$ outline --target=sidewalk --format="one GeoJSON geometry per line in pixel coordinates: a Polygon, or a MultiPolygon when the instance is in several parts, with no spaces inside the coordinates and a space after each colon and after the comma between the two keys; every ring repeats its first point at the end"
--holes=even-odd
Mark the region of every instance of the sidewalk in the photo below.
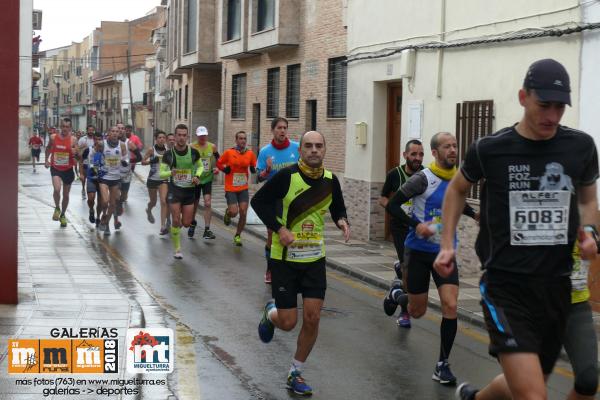
{"type": "MultiPolygon", "coordinates": [[[[14,384],[16,378],[34,378],[39,375],[7,375],[8,365],[8,339],[53,339],[50,333],[52,328],[71,329],[76,333],[82,328],[118,328],[118,349],[124,349],[127,328],[144,327],[147,321],[151,321],[154,327],[169,327],[166,316],[159,311],[159,307],[140,285],[122,268],[118,271],[99,258],[99,253],[85,237],[83,227],[70,216],[70,222],[67,228],[57,230],[58,222],[49,219],[51,206],[28,196],[25,191],[20,191],[18,198],[19,229],[18,234],[18,281],[19,305],[0,305],[0,370],[0,399],[40,399],[43,386],[22,386],[14,384]],[[126,292],[123,285],[128,284],[126,292]]],[[[173,393],[169,383],[164,386],[140,387],[144,398],[159,399],[169,398],[173,393]]],[[[126,366],[125,359],[119,358],[119,372],[110,379],[130,379],[135,375],[125,374],[126,366]]],[[[69,374],[64,376],[76,378],[90,378],[90,375],[69,374]]],[[[78,398],[98,398],[95,394],[90,395],[83,391],[78,398]]],[[[90,383],[84,386],[95,390],[101,386],[90,383]]],[[[45,374],[38,377],[49,377],[45,374]]]]}
{"type": "MultiPolygon", "coordinates": [[[[389,290],[391,280],[396,276],[392,266],[397,259],[395,248],[391,242],[381,242],[353,240],[345,243],[339,231],[327,214],[326,227],[326,242],[327,266],[384,290],[389,290]]],[[[480,273],[465,275],[461,273],[458,306],[459,319],[480,327],[485,328],[480,302],[479,283],[480,273]]],[[[225,199],[223,185],[215,184],[213,188],[212,203],[213,215],[222,219],[227,206],[225,199]]],[[[436,288],[432,280],[429,291],[429,307],[440,310],[440,299],[436,288]]],[[[266,229],[263,224],[256,225],[246,225],[245,232],[266,240],[266,229]]],[[[135,172],[145,183],[148,167],[139,165],[135,172]]],[[[594,312],[594,319],[597,336],[600,339],[600,313],[594,312]]],[[[250,191],[251,197],[255,190],[252,187],[250,191]]],[[[202,222],[199,218],[199,224],[202,228],[202,222]]],[[[238,220],[233,219],[233,225],[238,220]]]]}

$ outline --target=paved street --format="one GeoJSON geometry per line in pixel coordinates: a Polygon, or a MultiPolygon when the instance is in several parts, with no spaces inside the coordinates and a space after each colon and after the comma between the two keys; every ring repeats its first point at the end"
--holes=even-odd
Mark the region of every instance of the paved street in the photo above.
{"type": "MultiPolygon", "coordinates": [[[[121,336],[127,327],[172,327],[176,332],[176,367],[165,388],[148,387],[138,398],[221,399],[285,399],[291,397],[285,390],[285,379],[294,349],[298,328],[289,334],[278,330],[271,344],[262,344],[257,337],[256,328],[262,307],[270,295],[270,288],[262,282],[265,264],[262,239],[244,233],[244,246],[238,249],[231,244],[233,230],[214,219],[211,225],[218,239],[204,242],[197,233],[195,241],[182,237],[184,261],[173,260],[170,239],[158,235],[159,226],[148,224],[144,210],[147,200],[146,187],[138,180],[133,181],[121,229],[107,238],[98,235],[87,221],[87,204],[81,200],[79,182],[74,182],[68,216],[70,225],[62,230],[52,219],[50,174],[43,168],[33,175],[29,166],[20,166],[20,305],[1,307],[0,332],[2,336],[0,399],[40,398],[31,387],[28,393],[15,389],[13,376],[6,376],[6,338],[48,336],[48,326],[92,326],[119,327],[121,336]],[[74,283],[80,288],[72,295],[65,294],[74,283]],[[53,253],[55,246],[61,246],[60,258],[53,253]]],[[[430,379],[439,348],[439,316],[433,309],[410,330],[401,330],[381,309],[382,289],[330,268],[328,275],[328,290],[317,343],[306,365],[305,377],[315,390],[314,399],[453,399],[454,389],[440,386],[430,379]]],[[[457,338],[450,361],[457,378],[481,385],[499,372],[498,364],[486,353],[487,334],[474,325],[460,322],[457,338]]],[[[549,384],[551,399],[562,399],[573,384],[568,364],[561,360],[549,384]]]]}

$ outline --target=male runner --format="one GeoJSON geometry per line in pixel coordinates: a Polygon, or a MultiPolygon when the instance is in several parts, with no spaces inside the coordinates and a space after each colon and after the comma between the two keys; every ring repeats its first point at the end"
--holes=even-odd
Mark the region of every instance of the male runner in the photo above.
{"type": "Polygon", "coordinates": [[[248,187],[249,169],[253,174],[256,170],[256,157],[252,151],[246,147],[247,137],[245,131],[240,131],[235,134],[236,146],[225,151],[221,157],[217,160],[217,168],[225,173],[225,195],[228,206],[224,215],[224,225],[231,225],[231,218],[235,217],[239,213],[239,218],[235,235],[232,242],[237,246],[242,246],[241,235],[245,225],[249,200],[248,187]]]}
{"type": "Polygon", "coordinates": [[[127,200],[133,174],[132,165],[142,160],[141,149],[137,147],[137,145],[126,136],[126,130],[123,124],[118,124],[119,128],[119,140],[124,143],[129,152],[130,158],[128,163],[121,166],[120,197],[117,203],[114,221],[115,229],[119,230],[122,225],[118,218],[123,214],[124,204],[127,200]]]}
{"type": "Polygon", "coordinates": [[[346,209],[338,178],[331,172],[324,169],[323,164],[326,149],[324,136],[315,130],[304,134],[300,143],[300,158],[297,164],[283,169],[263,186],[254,196],[251,203],[258,216],[273,232],[271,253],[272,273],[272,294],[274,299],[266,303],[258,329],[260,339],[266,343],[271,342],[275,327],[290,332],[297,324],[297,296],[300,292],[303,297],[303,323],[297,342],[297,347],[287,379],[287,388],[301,395],[312,395],[312,389],[302,377],[302,369],[317,339],[320,315],[326,289],[325,244],[323,235],[325,230],[323,215],[329,211],[338,228],[342,230],[347,243],[350,237],[350,229],[346,216],[346,209]]]}
{"type": "Polygon", "coordinates": [[[28,144],[31,150],[33,173],[36,173],[36,161],[39,162],[40,158],[41,148],[43,145],[43,141],[39,136],[37,131],[33,131],[33,136],[29,138],[28,144]]]}
{"type": "Polygon", "coordinates": [[[100,221],[101,205],[99,194],[99,169],[93,166],[102,162],[103,150],[103,138],[101,133],[95,131],[94,136],[94,145],[84,150],[81,157],[86,161],[85,165],[87,165],[86,169],[87,173],[86,177],[87,197],[87,202],[89,209],[89,222],[98,226],[100,221]],[[96,207],[96,213],[94,212],[95,198],[98,192],[98,201],[96,207]]]}
{"type": "Polygon", "coordinates": [[[175,129],[175,135],[176,141],[175,146],[164,153],[160,166],[160,179],[166,179],[170,178],[167,199],[170,206],[172,224],[171,231],[171,236],[174,248],[174,259],[183,259],[181,251],[180,236],[181,226],[189,227],[193,219],[193,206],[195,195],[195,186],[199,184],[199,179],[203,171],[203,167],[198,151],[187,144],[188,140],[188,130],[187,126],[183,124],[178,124],[175,129]]]}
{"type": "Polygon", "coordinates": [[[150,169],[147,181],[147,187],[149,195],[149,200],[146,211],[148,220],[152,225],[155,221],[152,211],[157,202],[157,197],[160,197],[160,221],[161,225],[160,234],[165,235],[169,233],[166,227],[166,221],[169,211],[167,203],[168,180],[160,178],[160,165],[162,158],[167,150],[165,145],[166,143],[166,133],[160,130],[155,133],[155,145],[147,150],[142,161],[142,165],[150,165],[150,169]]]}
{"type": "MultiPolygon", "coordinates": [[[[440,248],[440,229],[442,201],[449,182],[456,171],[457,147],[456,137],[446,132],[439,132],[431,138],[431,147],[434,161],[425,169],[414,174],[388,202],[386,209],[390,214],[408,224],[410,228],[405,243],[408,252],[406,285],[408,296],[404,296],[401,281],[395,280],[384,300],[384,310],[387,315],[393,315],[398,305],[408,300],[408,312],[412,318],[421,318],[427,310],[430,275],[434,279],[440,298],[443,317],[440,326],[440,354],[431,379],[445,385],[455,385],[456,378],[451,371],[448,361],[457,331],[457,306],[459,278],[457,269],[451,276],[443,277],[433,270],[433,262],[440,248]],[[412,199],[412,217],[407,216],[403,208],[404,203],[412,199]]],[[[475,219],[479,218],[471,207],[465,207],[464,213],[475,219]]]]}
{"type": "MultiPolygon", "coordinates": [[[[265,181],[271,178],[280,170],[297,162],[299,155],[298,148],[299,146],[297,142],[289,140],[288,133],[288,120],[282,117],[276,117],[271,122],[271,131],[273,135],[272,141],[260,150],[257,163],[258,177],[259,182],[265,181]]],[[[267,228],[267,239],[265,247],[265,255],[267,262],[267,268],[264,279],[265,283],[270,284],[272,277],[270,262],[270,251],[272,239],[272,231],[267,228]]]]}
{"type": "Polygon", "coordinates": [[[481,195],[481,227],[476,244],[477,253],[485,270],[480,283],[484,316],[490,337],[490,354],[497,357],[504,373],[480,391],[465,382],[457,389],[457,397],[461,399],[547,399],[545,382],[554,367],[562,345],[571,297],[570,275],[573,262],[572,251],[577,238],[581,258],[588,259],[595,256],[598,247],[592,235],[596,230],[597,213],[596,180],[598,176],[598,159],[594,139],[585,133],[559,125],[565,110],[565,104],[570,104],[570,81],[566,69],[554,59],[544,59],[533,63],[528,70],[518,96],[525,113],[519,123],[476,141],[470,146],[461,168],[449,186],[444,203],[441,249],[435,262],[435,268],[442,277],[455,273],[453,235],[459,214],[471,185],[483,179],[481,195]]]}
{"type": "MultiPolygon", "coordinates": [[[[385,208],[391,198],[408,179],[413,174],[423,169],[422,164],[424,153],[422,143],[418,140],[414,139],[407,142],[403,154],[406,163],[390,170],[386,177],[379,200],[379,204],[385,208]]],[[[403,280],[404,288],[402,289],[407,290],[406,283],[406,268],[404,242],[408,233],[410,225],[397,218],[391,217],[390,222],[390,228],[398,258],[398,262],[394,266],[398,279],[403,280]]],[[[402,302],[400,315],[397,321],[398,325],[405,328],[411,328],[410,316],[408,312],[406,304],[402,302]]],[[[409,218],[412,214],[412,201],[410,200],[401,206],[409,218]]]]}
{"type": "Polygon", "coordinates": [[[76,162],[75,158],[77,155],[77,145],[75,136],[71,134],[71,120],[68,118],[63,118],[61,122],[59,133],[51,135],[46,151],[45,167],[50,169],[53,187],[53,197],[55,205],[55,209],[52,219],[60,222],[60,227],[67,227],[67,222],[65,214],[68,206],[70,190],[75,177],[73,169],[76,162]],[[60,202],[61,190],[62,185],[62,203],[60,202]]]}
{"type": "Polygon", "coordinates": [[[166,142],[167,149],[171,149],[174,148],[176,142],[175,141],[175,137],[174,133],[167,133],[167,144],[166,142]]]}
{"type": "Polygon", "coordinates": [[[128,166],[129,162],[129,155],[125,143],[119,140],[119,128],[116,126],[111,127],[107,137],[103,144],[102,156],[100,160],[94,159],[94,167],[100,170],[99,184],[102,213],[101,221],[99,225],[99,230],[104,232],[105,237],[110,235],[109,223],[112,216],[115,215],[115,229],[118,225],[115,213],[120,194],[121,168],[128,166]]]}
{"type": "MultiPolygon", "coordinates": [[[[86,135],[79,138],[78,142],[79,154],[82,155],[85,150],[93,147],[95,142],[94,137],[95,133],[95,129],[93,125],[88,125],[86,129],[86,135]]],[[[88,170],[89,162],[88,157],[81,156],[79,163],[80,180],[82,184],[82,188],[81,192],[83,201],[86,199],[86,179],[88,170]]]]}
{"type": "Polygon", "coordinates": [[[194,203],[194,219],[188,230],[188,237],[193,238],[197,222],[195,218],[201,195],[203,196],[204,210],[203,214],[204,218],[205,226],[203,235],[203,239],[215,239],[215,236],[210,229],[210,223],[212,214],[211,205],[211,198],[213,177],[220,171],[216,167],[216,162],[220,157],[216,146],[208,141],[208,132],[205,126],[199,126],[196,131],[197,142],[190,145],[200,153],[201,161],[203,165],[204,171],[200,179],[200,183],[196,188],[196,195],[194,203]]]}

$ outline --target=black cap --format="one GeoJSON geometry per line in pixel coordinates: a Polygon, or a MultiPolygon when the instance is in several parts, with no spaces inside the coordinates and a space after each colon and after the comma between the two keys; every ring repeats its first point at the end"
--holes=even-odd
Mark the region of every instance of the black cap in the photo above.
{"type": "Polygon", "coordinates": [[[526,74],[523,85],[523,88],[534,89],[537,96],[542,102],[556,102],[571,105],[570,92],[571,92],[569,75],[563,65],[552,59],[542,59],[531,64],[526,74]]]}

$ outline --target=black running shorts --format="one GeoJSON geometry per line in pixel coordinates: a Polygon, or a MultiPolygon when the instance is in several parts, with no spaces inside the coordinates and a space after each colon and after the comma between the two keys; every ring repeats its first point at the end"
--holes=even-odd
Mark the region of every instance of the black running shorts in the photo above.
{"type": "Polygon", "coordinates": [[[442,285],[446,284],[459,285],[459,279],[457,267],[454,269],[450,276],[445,278],[440,276],[433,268],[433,263],[438,254],[419,251],[407,248],[406,255],[407,271],[408,275],[406,284],[408,293],[413,294],[421,294],[429,292],[430,277],[433,277],[435,283],[438,288],[442,285]]]}
{"type": "Polygon", "coordinates": [[[40,158],[41,149],[33,149],[32,147],[31,151],[32,157],[36,158],[37,160],[38,162],[40,158]]]}
{"type": "Polygon", "coordinates": [[[99,184],[103,184],[108,186],[110,188],[115,186],[119,186],[120,188],[120,183],[121,183],[120,179],[114,180],[110,180],[102,178],[99,179],[99,184]]]}
{"type": "Polygon", "coordinates": [[[167,203],[172,204],[180,204],[183,206],[189,205],[193,205],[195,200],[195,188],[181,188],[169,183],[167,198],[167,203]]]}
{"type": "Polygon", "coordinates": [[[317,261],[308,263],[283,261],[279,260],[271,259],[270,262],[272,274],[272,294],[277,308],[286,309],[297,308],[297,295],[302,294],[303,298],[309,298],[324,299],[327,284],[326,279],[325,257],[317,261]]]}
{"type": "Polygon", "coordinates": [[[247,189],[237,192],[225,192],[226,201],[228,206],[231,205],[236,205],[242,203],[248,203],[249,201],[249,194],[247,189]]]}
{"type": "Polygon", "coordinates": [[[147,179],[146,185],[148,189],[157,189],[163,184],[168,184],[168,181],[166,180],[157,180],[147,179]]]}
{"type": "Polygon", "coordinates": [[[534,353],[538,354],[544,375],[551,373],[562,347],[571,298],[571,283],[569,277],[537,277],[494,271],[486,271],[480,281],[481,300],[485,321],[490,338],[489,354],[496,357],[502,353],[534,353]]]}
{"type": "Polygon", "coordinates": [[[51,166],[50,170],[51,174],[52,177],[57,176],[62,180],[63,184],[67,185],[71,185],[75,178],[74,170],[71,168],[65,171],[59,170],[51,166]]]}
{"type": "Polygon", "coordinates": [[[195,196],[197,200],[201,198],[203,194],[204,195],[211,195],[212,193],[212,181],[209,181],[209,182],[202,184],[197,185],[195,188],[195,196]]]}

